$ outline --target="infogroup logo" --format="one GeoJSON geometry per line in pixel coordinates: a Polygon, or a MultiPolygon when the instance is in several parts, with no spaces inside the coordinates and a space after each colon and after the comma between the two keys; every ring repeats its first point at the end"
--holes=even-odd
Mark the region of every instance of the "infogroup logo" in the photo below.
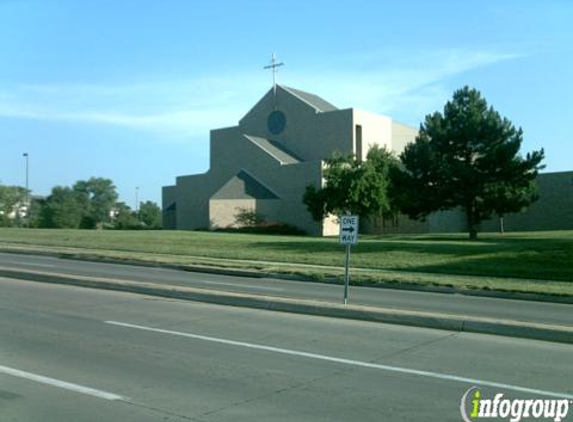
{"type": "Polygon", "coordinates": [[[460,409],[462,417],[465,422],[475,422],[481,419],[496,418],[507,419],[511,422],[519,422],[523,420],[552,420],[555,422],[559,422],[563,420],[567,417],[570,406],[573,406],[573,401],[566,399],[505,399],[503,393],[496,393],[492,399],[483,398],[481,391],[478,387],[473,387],[465,392],[461,400],[460,409]]]}

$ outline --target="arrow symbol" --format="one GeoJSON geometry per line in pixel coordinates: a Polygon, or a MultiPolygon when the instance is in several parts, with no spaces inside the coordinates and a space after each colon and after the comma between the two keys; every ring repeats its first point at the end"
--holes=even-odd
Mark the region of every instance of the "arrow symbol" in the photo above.
{"type": "Polygon", "coordinates": [[[344,227],[343,226],[342,231],[346,231],[352,233],[355,231],[355,228],[352,226],[348,227],[344,227]]]}

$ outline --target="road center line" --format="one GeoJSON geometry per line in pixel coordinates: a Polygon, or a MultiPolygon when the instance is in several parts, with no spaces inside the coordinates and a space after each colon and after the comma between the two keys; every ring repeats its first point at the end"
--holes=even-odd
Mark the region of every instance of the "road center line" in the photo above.
{"type": "Polygon", "coordinates": [[[111,393],[64,381],[16,369],[0,365],[0,372],[9,375],[34,381],[40,383],[49,385],[100,398],[113,401],[128,401],[125,397],[111,393]]]}
{"type": "Polygon", "coordinates": [[[285,289],[271,287],[261,286],[249,284],[241,284],[233,283],[219,282],[200,280],[192,280],[195,282],[211,285],[231,286],[234,287],[241,287],[249,289],[265,290],[270,291],[282,291],[285,289]]]}
{"type": "Polygon", "coordinates": [[[27,263],[23,264],[20,265],[22,265],[31,267],[44,268],[55,268],[56,266],[57,265],[50,264],[32,263],[27,263]]]}
{"type": "Polygon", "coordinates": [[[19,261],[2,261],[3,264],[16,265],[27,267],[31,267],[50,268],[54,268],[57,266],[53,264],[32,263],[19,261]]]}
{"type": "Polygon", "coordinates": [[[483,386],[492,387],[520,392],[530,394],[569,399],[573,401],[573,395],[562,393],[529,388],[513,385],[463,377],[435,372],[425,371],[401,367],[377,364],[368,362],[334,357],[330,356],[287,349],[219,338],[149,327],[114,321],[105,321],[105,323],[117,326],[185,337],[200,340],[229,345],[236,346],[282,354],[302,357],[367,368],[399,373],[470,384],[477,386],[483,386]]]}

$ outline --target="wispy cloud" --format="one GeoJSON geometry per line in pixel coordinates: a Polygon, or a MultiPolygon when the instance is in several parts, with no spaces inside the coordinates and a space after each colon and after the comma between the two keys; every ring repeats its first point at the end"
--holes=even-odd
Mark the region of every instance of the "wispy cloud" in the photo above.
{"type": "MultiPolygon", "coordinates": [[[[171,139],[207,138],[209,129],[234,125],[268,87],[268,82],[258,74],[234,74],[158,83],[135,83],[119,85],[81,84],[0,86],[0,116],[25,119],[123,126],[137,130],[152,131],[171,139]]],[[[289,70],[285,75],[287,84],[321,95],[340,107],[355,107],[392,115],[399,119],[420,118],[440,105],[450,94],[447,88],[448,79],[466,71],[521,57],[515,54],[474,51],[434,51],[419,54],[371,55],[354,58],[353,63],[369,63],[369,67],[344,66],[326,71],[302,73],[289,70]]]]}
{"type": "Polygon", "coordinates": [[[0,116],[27,119],[76,123],[114,125],[163,134],[170,139],[187,139],[191,137],[208,137],[209,129],[234,124],[229,118],[239,119],[242,110],[238,109],[240,92],[235,92],[222,77],[221,79],[199,79],[188,81],[172,81],[164,83],[148,83],[117,85],[64,85],[22,85],[5,89],[0,88],[0,116]]]}
{"type": "MultiPolygon", "coordinates": [[[[522,54],[515,54],[475,51],[444,50],[405,55],[384,56],[384,60],[379,62],[377,57],[371,57],[368,67],[359,72],[333,70],[316,76],[301,75],[301,79],[309,86],[313,86],[318,94],[323,93],[334,104],[344,107],[354,107],[391,115],[397,118],[409,119],[415,116],[417,121],[443,105],[444,101],[451,96],[450,79],[470,70],[493,65],[497,63],[522,57],[522,54]]],[[[368,62],[369,58],[363,57],[362,62],[368,62]]]]}

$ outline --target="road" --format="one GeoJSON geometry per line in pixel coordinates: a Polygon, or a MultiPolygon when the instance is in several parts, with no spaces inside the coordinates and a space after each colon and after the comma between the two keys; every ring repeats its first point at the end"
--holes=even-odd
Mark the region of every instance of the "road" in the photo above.
{"type": "Polygon", "coordinates": [[[0,278],[0,421],[69,421],[317,421],[460,421],[460,399],[472,385],[480,386],[484,397],[500,392],[514,398],[542,397],[550,393],[568,400],[573,400],[573,349],[572,345],[327,318],[307,316],[189,302],[124,293],[0,278]]]}
{"type": "MultiPolygon", "coordinates": [[[[259,278],[252,278],[185,272],[177,270],[61,259],[53,257],[0,253],[0,266],[15,268],[31,269],[58,273],[183,286],[188,286],[261,295],[307,299],[340,303],[343,295],[342,286],[327,284],[259,278]]],[[[573,305],[548,303],[459,295],[460,294],[434,293],[350,286],[350,302],[354,304],[374,306],[386,308],[457,315],[472,316],[568,326],[573,326],[573,305]]]]}

